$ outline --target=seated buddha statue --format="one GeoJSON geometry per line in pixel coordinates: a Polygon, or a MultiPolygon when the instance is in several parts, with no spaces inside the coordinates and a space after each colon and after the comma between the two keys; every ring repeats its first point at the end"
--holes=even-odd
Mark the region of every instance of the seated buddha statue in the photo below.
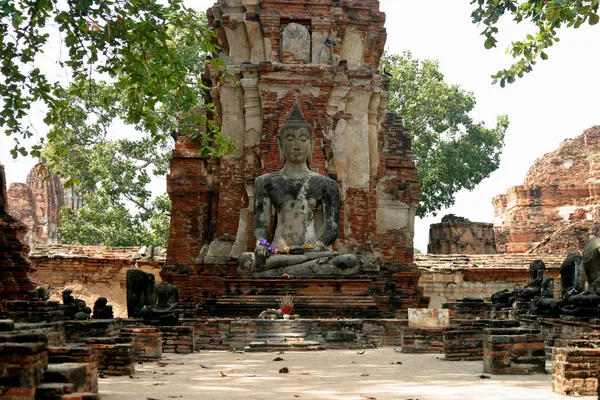
{"type": "Polygon", "coordinates": [[[563,297],[563,306],[561,309],[561,314],[583,317],[594,317],[599,316],[600,308],[600,238],[592,237],[585,245],[583,251],[583,269],[587,278],[587,288],[582,292],[575,288],[568,292],[563,297]]]}
{"type": "Polygon", "coordinates": [[[330,245],[337,239],[339,230],[340,192],[336,181],[309,169],[315,142],[311,127],[295,104],[289,117],[282,126],[277,137],[277,142],[281,161],[285,163],[281,170],[259,176],[254,183],[254,236],[256,241],[254,253],[243,253],[238,259],[238,272],[242,275],[267,276],[279,276],[286,274],[301,276],[346,275],[358,272],[359,262],[355,255],[341,255],[330,250],[330,245]],[[272,207],[275,212],[275,220],[273,238],[269,243],[270,232],[269,228],[272,207]]]}
{"type": "Polygon", "coordinates": [[[141,310],[140,314],[145,324],[150,325],[170,326],[178,324],[179,315],[178,308],[179,301],[177,288],[173,285],[165,282],[162,282],[155,287],[157,300],[156,304],[147,306],[141,310]]]}

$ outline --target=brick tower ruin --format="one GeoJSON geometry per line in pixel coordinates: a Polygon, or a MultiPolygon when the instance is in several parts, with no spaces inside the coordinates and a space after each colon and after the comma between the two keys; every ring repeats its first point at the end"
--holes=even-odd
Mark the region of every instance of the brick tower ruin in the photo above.
{"type": "Polygon", "coordinates": [[[538,158],[527,173],[524,184],[509,188],[506,193],[494,197],[492,201],[494,208],[494,227],[498,253],[522,253],[530,250],[538,253],[567,254],[573,251],[581,251],[589,237],[600,235],[597,222],[600,217],[600,185],[598,181],[600,170],[600,126],[595,126],[586,130],[579,136],[563,141],[558,149],[538,158]]]}
{"type": "Polygon", "coordinates": [[[233,139],[238,152],[213,160],[201,159],[198,143],[180,135],[174,151],[167,186],[172,202],[171,235],[162,279],[177,285],[186,314],[252,315],[268,307],[276,307],[278,295],[289,293],[295,296],[298,310],[304,315],[327,316],[365,316],[398,315],[409,307],[418,307],[425,304],[417,284],[419,273],[413,265],[413,225],[420,192],[411,151],[411,133],[403,128],[401,119],[385,112],[388,97],[387,82],[377,71],[386,40],[385,19],[376,0],[219,0],[208,12],[209,23],[217,33],[217,42],[231,77],[208,71],[205,78],[211,87],[209,100],[216,105],[215,121],[225,135],[233,139]],[[360,276],[341,278],[241,278],[235,270],[235,260],[243,252],[253,250],[253,183],[257,176],[282,168],[275,137],[290,113],[294,103],[298,104],[302,113],[311,124],[316,140],[311,169],[337,180],[341,192],[340,235],[333,248],[342,253],[356,254],[362,261],[360,276]]]}
{"type": "Polygon", "coordinates": [[[28,276],[32,271],[28,260],[29,246],[25,243],[24,238],[26,231],[26,227],[19,221],[7,213],[6,208],[7,191],[6,190],[6,180],[4,166],[0,164],[0,266],[0,300],[12,300],[23,299],[29,290],[34,289],[34,285],[28,276]]]}

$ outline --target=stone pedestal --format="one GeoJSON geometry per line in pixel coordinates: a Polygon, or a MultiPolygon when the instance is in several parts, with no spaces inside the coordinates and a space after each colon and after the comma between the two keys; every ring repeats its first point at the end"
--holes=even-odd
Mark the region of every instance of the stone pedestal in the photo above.
{"type": "Polygon", "coordinates": [[[0,398],[10,400],[35,400],[36,386],[42,382],[44,372],[48,364],[47,343],[44,335],[36,334],[2,333],[0,337],[0,398]]]}
{"type": "Polygon", "coordinates": [[[484,329],[491,327],[498,328],[510,328],[519,326],[519,322],[510,320],[477,320],[468,319],[464,320],[452,320],[452,326],[444,330],[444,348],[445,360],[450,361],[471,361],[483,359],[483,347],[484,329]]]}
{"type": "Polygon", "coordinates": [[[492,308],[492,303],[488,302],[451,302],[443,303],[442,308],[449,310],[451,320],[452,319],[489,319],[492,308]]]}
{"type": "Polygon", "coordinates": [[[442,353],[444,350],[444,339],[443,334],[444,328],[409,327],[403,327],[401,337],[402,353],[442,353]]]}
{"type": "Polygon", "coordinates": [[[567,340],[572,339],[578,339],[582,333],[588,333],[592,331],[590,319],[571,316],[560,316],[561,332],[561,339],[567,340]]]}
{"type": "Polygon", "coordinates": [[[557,347],[553,349],[552,360],[552,390],[560,394],[580,396],[591,396],[596,395],[598,388],[598,376],[600,373],[600,348],[594,348],[591,341],[574,340],[568,343],[568,347],[557,347]]]}
{"type": "Polygon", "coordinates": [[[85,384],[82,388],[83,393],[84,392],[98,393],[98,370],[99,364],[97,355],[92,348],[80,347],[48,347],[48,359],[49,363],[86,363],[86,375],[85,384]]]}
{"type": "Polygon", "coordinates": [[[147,362],[160,360],[163,350],[163,335],[159,328],[153,327],[126,327],[121,330],[121,337],[130,337],[132,340],[135,361],[147,362]]]}
{"type": "Polygon", "coordinates": [[[521,375],[534,374],[541,374],[545,373],[545,354],[544,339],[539,330],[522,329],[518,328],[500,329],[491,328],[484,330],[483,355],[483,369],[485,373],[521,375]]]}
{"type": "Polygon", "coordinates": [[[64,320],[59,322],[41,323],[19,323],[15,324],[15,330],[22,333],[28,333],[43,334],[47,337],[49,346],[63,346],[66,342],[64,320]]]}
{"type": "Polygon", "coordinates": [[[162,333],[162,352],[167,353],[173,353],[186,354],[194,352],[194,328],[191,326],[162,326],[158,327],[162,333]]]}
{"type": "Polygon", "coordinates": [[[120,324],[118,320],[110,319],[105,320],[65,321],[65,330],[67,342],[74,342],[83,341],[88,338],[93,337],[115,337],[119,335],[120,329],[120,324]]]}
{"type": "Polygon", "coordinates": [[[100,373],[107,375],[131,375],[135,372],[134,365],[134,360],[133,345],[130,338],[125,338],[116,337],[112,338],[88,338],[85,342],[85,347],[91,348],[98,358],[98,369],[100,373]]]}
{"type": "Polygon", "coordinates": [[[3,314],[5,318],[10,319],[16,322],[26,323],[53,322],[64,320],[64,311],[59,309],[59,303],[55,301],[40,301],[18,300],[11,301],[4,301],[3,306],[4,311],[3,314]]]}

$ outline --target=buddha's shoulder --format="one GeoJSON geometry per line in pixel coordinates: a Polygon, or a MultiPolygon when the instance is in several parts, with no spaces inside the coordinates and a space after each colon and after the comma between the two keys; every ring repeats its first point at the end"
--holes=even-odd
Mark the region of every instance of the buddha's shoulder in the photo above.
{"type": "Polygon", "coordinates": [[[264,183],[272,181],[272,180],[282,178],[283,175],[281,171],[275,171],[270,173],[269,173],[258,176],[255,181],[257,183],[264,183]]]}
{"type": "Polygon", "coordinates": [[[312,180],[316,180],[328,183],[337,184],[337,182],[333,179],[328,176],[312,171],[311,170],[309,177],[312,180]]]}

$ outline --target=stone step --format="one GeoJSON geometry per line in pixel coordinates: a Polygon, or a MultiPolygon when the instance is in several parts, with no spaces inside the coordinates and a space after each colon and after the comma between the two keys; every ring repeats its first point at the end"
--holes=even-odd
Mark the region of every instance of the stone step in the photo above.
{"type": "Polygon", "coordinates": [[[284,342],[280,341],[258,341],[252,342],[243,350],[246,352],[264,352],[287,351],[314,351],[325,350],[321,343],[314,341],[297,341],[293,340],[284,342]]]}
{"type": "Polygon", "coordinates": [[[51,383],[44,383],[36,387],[35,400],[61,400],[64,395],[73,393],[73,383],[63,383],[53,382],[51,383]]]}
{"type": "Polygon", "coordinates": [[[88,364],[84,363],[62,363],[58,364],[48,364],[48,367],[44,374],[44,378],[43,379],[45,383],[69,383],[73,385],[73,391],[76,392],[85,389],[87,382],[87,370],[88,364]]]}
{"type": "Polygon", "coordinates": [[[86,392],[82,393],[77,393],[69,394],[62,396],[61,400],[100,400],[100,396],[97,394],[86,392]]]}
{"type": "Polygon", "coordinates": [[[258,333],[256,336],[257,341],[264,340],[278,340],[280,341],[285,338],[285,339],[292,340],[298,339],[299,340],[305,338],[305,333],[258,333]]]}

